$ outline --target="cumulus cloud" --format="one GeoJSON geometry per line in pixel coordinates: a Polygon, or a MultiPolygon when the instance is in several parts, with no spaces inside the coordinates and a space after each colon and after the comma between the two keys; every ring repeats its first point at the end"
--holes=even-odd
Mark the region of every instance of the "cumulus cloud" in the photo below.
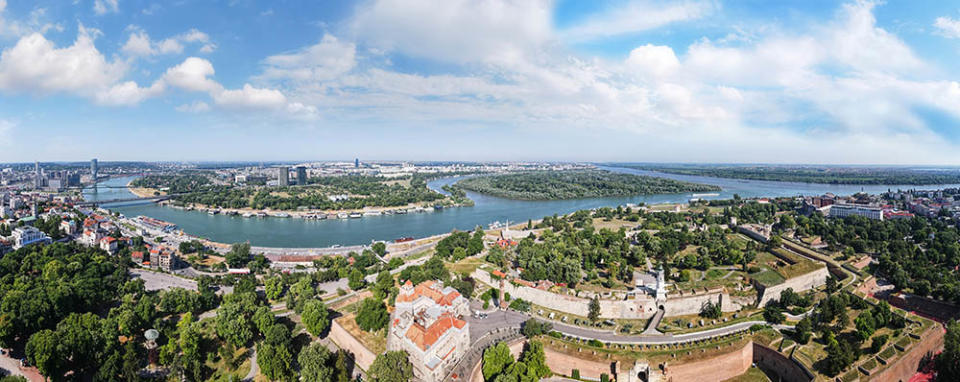
{"type": "Polygon", "coordinates": [[[71,46],[59,48],[39,33],[34,33],[20,39],[14,47],[4,50],[0,57],[0,90],[11,92],[37,93],[42,94],[64,92],[88,95],[99,89],[108,87],[116,82],[125,74],[127,67],[125,63],[117,60],[109,61],[98,51],[94,44],[94,38],[99,32],[80,25],[77,39],[71,46]]]}
{"type": "Polygon", "coordinates": [[[152,41],[150,37],[145,31],[135,26],[131,26],[127,28],[131,31],[127,41],[121,49],[125,53],[130,56],[139,56],[143,57],[170,54],[181,54],[184,50],[184,44],[200,44],[199,52],[204,53],[212,52],[215,48],[215,44],[211,43],[208,35],[196,29],[192,29],[185,33],[172,37],[156,41],[152,41]]]}
{"type": "Polygon", "coordinates": [[[950,38],[960,38],[960,20],[954,19],[950,17],[938,17],[934,23],[934,27],[937,28],[937,33],[945,37],[950,38]]]}
{"type": "Polygon", "coordinates": [[[266,59],[264,72],[260,77],[266,79],[281,79],[321,81],[333,79],[353,69],[356,64],[356,44],[340,41],[334,36],[326,33],[319,43],[292,53],[271,56],[266,59]]]}
{"type": "Polygon", "coordinates": [[[163,78],[169,85],[189,91],[202,92],[214,92],[218,91],[222,88],[219,83],[208,77],[215,75],[214,67],[210,61],[201,58],[193,57],[189,57],[182,63],[168,69],[163,78]]]}
{"type": "Polygon", "coordinates": [[[653,77],[659,78],[671,75],[676,72],[679,67],[679,61],[674,53],[673,49],[668,46],[659,46],[649,44],[635,48],[631,51],[627,60],[629,65],[638,69],[643,73],[653,77]]]}
{"type": "Polygon", "coordinates": [[[633,0],[624,5],[617,3],[617,7],[611,7],[562,32],[566,40],[581,41],[617,36],[645,31],[661,27],[673,23],[698,19],[708,15],[716,6],[712,1],[690,0],[668,3],[664,3],[647,0],[633,0]]]}
{"type": "Polygon", "coordinates": [[[149,87],[144,88],[139,86],[134,81],[126,81],[96,93],[95,100],[98,104],[110,106],[130,106],[138,104],[148,98],[157,96],[163,93],[165,89],[165,84],[161,81],[157,81],[149,87]]]}
{"type": "Polygon", "coordinates": [[[109,13],[115,13],[119,11],[119,7],[118,0],[95,0],[93,10],[98,15],[103,15],[109,13]]]}

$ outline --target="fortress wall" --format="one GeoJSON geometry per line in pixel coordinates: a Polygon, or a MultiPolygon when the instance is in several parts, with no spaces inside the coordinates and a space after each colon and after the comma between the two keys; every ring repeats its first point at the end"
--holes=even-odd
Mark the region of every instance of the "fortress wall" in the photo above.
{"type": "Polygon", "coordinates": [[[337,346],[352,353],[355,359],[356,365],[363,370],[367,371],[377,356],[364,346],[339,324],[337,320],[332,320],[329,337],[337,346]]]}
{"type": "Polygon", "coordinates": [[[749,369],[753,361],[753,347],[752,342],[748,342],[742,347],[730,352],[703,360],[675,365],[668,363],[665,374],[666,380],[675,382],[688,381],[723,381],[741,375],[749,369]]]}
{"type": "MultiPolygon", "coordinates": [[[[590,299],[555,293],[528,287],[515,285],[505,280],[502,284],[502,292],[508,292],[514,298],[520,298],[540,306],[554,310],[584,317],[588,316],[590,299]]],[[[707,301],[719,302],[723,311],[728,312],[738,310],[741,305],[731,300],[728,294],[724,293],[721,289],[701,294],[689,294],[684,296],[670,295],[663,305],[668,315],[698,314],[703,303],[707,301]]],[[[623,300],[600,300],[601,312],[600,316],[604,319],[647,319],[655,315],[658,308],[656,301],[648,296],[643,296],[638,298],[623,300]]],[[[501,280],[494,280],[487,271],[477,270],[470,277],[492,286],[500,288],[501,280]]]]}
{"type": "Polygon", "coordinates": [[[909,351],[898,358],[892,360],[893,364],[870,378],[871,381],[908,381],[917,372],[921,359],[928,353],[935,353],[943,348],[944,340],[944,329],[939,325],[935,325],[921,335],[921,341],[910,347],[909,351]]]}
{"type": "Polygon", "coordinates": [[[613,380],[615,376],[613,369],[613,362],[599,362],[587,360],[562,353],[545,346],[544,350],[547,365],[553,373],[570,376],[573,369],[579,370],[581,378],[586,379],[599,380],[601,374],[605,373],[613,380]]]}
{"type": "Polygon", "coordinates": [[[763,307],[768,301],[775,300],[779,301],[780,293],[787,288],[791,288],[796,292],[804,291],[818,287],[825,284],[830,272],[825,266],[812,272],[789,279],[780,284],[765,288],[758,284],[757,289],[762,294],[758,306],[763,307]]]}
{"type": "Polygon", "coordinates": [[[795,361],[776,351],[761,344],[753,343],[753,362],[757,364],[761,369],[770,371],[777,375],[785,382],[809,382],[813,380],[813,376],[811,376],[807,370],[795,361]]]}

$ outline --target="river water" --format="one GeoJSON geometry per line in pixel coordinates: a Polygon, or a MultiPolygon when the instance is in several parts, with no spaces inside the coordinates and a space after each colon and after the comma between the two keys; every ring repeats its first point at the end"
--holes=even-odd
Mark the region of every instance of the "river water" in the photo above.
{"type": "MultiPolygon", "coordinates": [[[[150,203],[137,203],[122,205],[108,205],[104,207],[130,217],[143,215],[175,223],[187,233],[223,243],[248,242],[255,246],[272,247],[327,247],[335,244],[348,245],[367,244],[374,240],[391,240],[402,237],[423,237],[448,232],[454,229],[466,230],[498,221],[522,222],[555,214],[563,214],[582,209],[638,203],[656,204],[685,202],[694,197],[691,193],[549,201],[520,201],[467,192],[468,197],[476,203],[471,207],[448,208],[437,211],[399,215],[365,216],[360,219],[309,220],[292,218],[244,218],[239,216],[211,215],[203,212],[179,210],[150,203]]],[[[919,188],[928,189],[956,187],[960,185],[914,186],[881,185],[855,186],[743,180],[677,175],[613,167],[601,167],[612,171],[655,176],[720,186],[723,190],[703,199],[728,199],[737,194],[744,198],[818,195],[829,192],[844,196],[858,192],[879,193],[889,190],[919,188]]],[[[134,197],[126,188],[102,188],[95,192],[91,189],[83,190],[86,200],[106,200],[134,197]]],[[[439,192],[441,187],[458,181],[461,176],[430,181],[427,186],[439,192]]],[[[108,186],[125,186],[134,177],[112,178],[99,184],[108,186]]]]}

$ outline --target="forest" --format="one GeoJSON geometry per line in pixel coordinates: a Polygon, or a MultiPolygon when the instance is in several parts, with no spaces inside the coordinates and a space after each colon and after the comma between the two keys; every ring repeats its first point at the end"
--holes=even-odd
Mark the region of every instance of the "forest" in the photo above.
{"type": "Polygon", "coordinates": [[[735,166],[705,165],[634,165],[612,164],[612,166],[685,175],[754,180],[831,184],[874,185],[882,184],[897,185],[919,185],[952,184],[960,183],[960,171],[925,171],[921,169],[903,168],[824,167],[798,166],[735,166]]]}
{"type": "Polygon", "coordinates": [[[575,171],[538,171],[510,174],[477,176],[461,180],[454,185],[463,189],[510,199],[527,200],[550,200],[639,195],[692,192],[718,191],[720,187],[684,182],[663,178],[617,173],[599,170],[577,170],[575,171]]]}

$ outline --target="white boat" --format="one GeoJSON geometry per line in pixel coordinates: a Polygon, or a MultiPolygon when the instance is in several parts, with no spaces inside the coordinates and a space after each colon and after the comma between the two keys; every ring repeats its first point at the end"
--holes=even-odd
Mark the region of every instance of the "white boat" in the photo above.
{"type": "Polygon", "coordinates": [[[242,216],[245,218],[251,218],[255,215],[251,213],[244,213],[242,216]]]}
{"type": "Polygon", "coordinates": [[[382,215],[382,212],[380,211],[368,211],[363,213],[364,216],[378,216],[382,215]]]}
{"type": "Polygon", "coordinates": [[[337,218],[344,219],[348,218],[349,216],[348,214],[344,212],[341,212],[337,214],[337,218]]]}
{"type": "Polygon", "coordinates": [[[267,214],[264,212],[258,212],[256,215],[257,217],[262,218],[267,217],[267,214]]]}
{"type": "Polygon", "coordinates": [[[349,214],[349,218],[353,219],[354,218],[361,218],[363,215],[361,213],[357,212],[352,212],[354,213],[349,214]]]}
{"type": "Polygon", "coordinates": [[[695,193],[691,195],[694,197],[700,197],[715,196],[719,196],[719,193],[695,193]]]}
{"type": "Polygon", "coordinates": [[[278,213],[273,215],[273,216],[279,218],[289,218],[290,216],[289,214],[285,213],[278,213]]]}

